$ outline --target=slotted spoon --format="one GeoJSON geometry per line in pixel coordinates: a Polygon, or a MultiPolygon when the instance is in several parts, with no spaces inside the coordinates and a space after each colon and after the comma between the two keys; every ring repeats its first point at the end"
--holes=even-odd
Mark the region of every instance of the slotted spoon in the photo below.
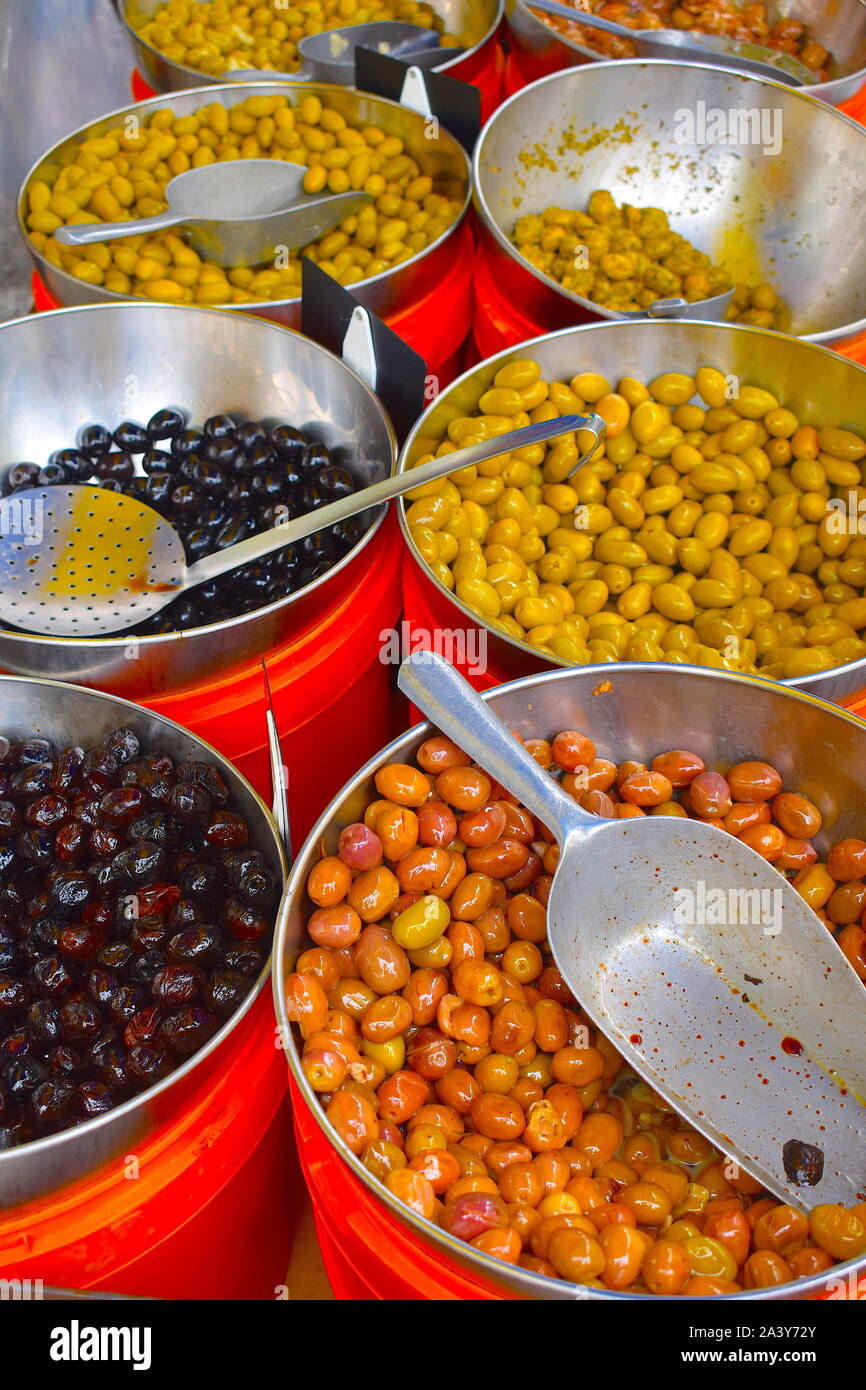
{"type": "Polygon", "coordinates": [[[733,836],[691,818],[648,815],[632,819],[601,819],[583,810],[533,758],[451,665],[438,656],[420,651],[402,663],[397,681],[405,694],[428,718],[549,827],[562,849],[547,908],[548,938],[557,965],[579,1003],[637,1073],[692,1124],[783,1201],[809,1207],[822,1202],[861,1202],[866,1186],[866,1066],[862,1041],[866,1020],[866,990],[826,928],[778,870],[733,836]],[[687,889],[698,904],[702,891],[720,890],[729,906],[724,923],[703,926],[699,918],[717,914],[681,911],[687,889]],[[751,889],[770,893],[764,926],[741,920],[739,891],[751,889]]]}
{"type": "Polygon", "coordinates": [[[223,78],[236,81],[273,80],[326,82],[353,85],[355,57],[357,49],[369,49],[428,69],[459,56],[464,50],[460,48],[442,48],[440,34],[436,31],[406,22],[379,21],[329,30],[302,38],[297,47],[302,61],[299,68],[292,73],[269,70],[236,68],[223,73],[223,78]]]}
{"type": "Polygon", "coordinates": [[[209,260],[225,266],[254,266],[273,259],[278,248],[295,250],[321,237],[371,200],[371,194],[360,191],[311,196],[302,190],[306,166],[270,159],[226,161],[191,169],[169,180],[164,192],[169,210],[151,217],[115,223],[97,223],[61,226],[55,231],[55,238],[68,246],[81,246],[155,231],[184,224],[192,247],[209,260]]]}
{"type": "Polygon", "coordinates": [[[187,566],[182,539],[172,524],[139,499],[91,485],[58,485],[23,490],[0,501],[0,619],[13,626],[42,635],[88,637],[124,630],[151,616],[186,590],[274,552],[458,469],[574,431],[586,431],[593,436],[592,447],[575,464],[570,476],[591,457],[606,429],[600,415],[561,417],[508,432],[435,459],[221,550],[187,566]]]}
{"type": "Polygon", "coordinates": [[[808,85],[815,82],[815,73],[792,56],[751,41],[701,33],[690,30],[664,29],[634,30],[589,12],[551,0],[524,0],[527,8],[566,18],[578,24],[640,43],[641,56],[674,59],[681,57],[688,60],[740,69],[778,80],[793,86],[808,85]]]}

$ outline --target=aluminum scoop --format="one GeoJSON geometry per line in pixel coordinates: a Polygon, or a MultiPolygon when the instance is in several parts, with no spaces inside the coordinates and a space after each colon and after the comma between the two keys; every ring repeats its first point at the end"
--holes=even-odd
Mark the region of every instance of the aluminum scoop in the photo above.
{"type": "Polygon", "coordinates": [[[631,29],[612,21],[554,0],[525,0],[527,8],[566,18],[577,24],[639,42],[641,56],[698,61],[713,65],[740,69],[796,86],[809,85],[815,83],[815,73],[792,56],[751,41],[673,29],[631,29]]]}
{"type": "Polygon", "coordinates": [[[254,266],[272,260],[279,249],[295,250],[319,238],[370,201],[371,194],[356,191],[312,196],[302,190],[306,166],[270,159],[236,160],[193,168],[171,179],[164,190],[169,210],[151,217],[116,223],[85,224],[59,227],[54,234],[56,240],[74,247],[160,230],[182,224],[186,227],[192,247],[209,261],[226,266],[254,266]]]}
{"type": "Polygon", "coordinates": [[[824,1202],[858,1202],[866,1189],[866,1061],[863,1048],[866,990],[825,927],[778,870],[733,836],[696,820],[662,815],[620,820],[601,819],[584,811],[531,756],[452,666],[436,655],[420,651],[402,663],[397,683],[410,700],[552,831],[562,851],[548,903],[548,937],[557,965],[582,1007],[638,1074],[696,1128],[782,1200],[805,1208],[824,1202]],[[746,889],[769,909],[756,924],[747,924],[746,889]],[[792,1173],[816,1180],[800,1184],[792,1173]]]}
{"type": "Polygon", "coordinates": [[[18,629],[49,636],[90,637],[125,630],[149,617],[188,589],[273,553],[335,523],[341,522],[466,466],[581,429],[593,435],[592,447],[577,462],[568,477],[591,458],[606,428],[601,416],[565,416],[504,433],[418,466],[208,556],[187,567],[182,539],[171,523],[138,499],[92,485],[60,485],[24,490],[0,501],[0,619],[18,629]]]}
{"type": "Polygon", "coordinates": [[[253,69],[236,68],[223,73],[223,79],[244,81],[261,80],[311,81],[353,85],[355,56],[357,48],[370,49],[424,68],[431,68],[458,56],[464,49],[441,47],[441,34],[421,26],[397,21],[381,21],[329,30],[303,38],[298,45],[298,52],[302,60],[300,67],[292,73],[253,69]]]}

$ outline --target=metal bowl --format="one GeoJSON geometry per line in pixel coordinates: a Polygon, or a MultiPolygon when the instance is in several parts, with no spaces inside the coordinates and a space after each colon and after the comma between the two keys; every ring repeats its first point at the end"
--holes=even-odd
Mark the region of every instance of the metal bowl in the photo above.
{"type": "MultiPolygon", "coordinates": [[[[837,106],[853,97],[866,81],[866,0],[838,0],[828,5],[825,0],[786,0],[786,3],[768,5],[771,21],[781,18],[796,19],[808,26],[814,36],[834,57],[830,79],[803,89],[824,101],[837,106]]],[[[531,0],[506,0],[506,16],[509,29],[518,47],[538,61],[544,72],[600,60],[599,54],[589,47],[564,37],[530,12],[531,0]]],[[[641,42],[636,40],[637,57],[641,56],[641,42]]]]}
{"type": "Polygon", "coordinates": [[[593,190],[607,188],[618,201],[664,209],[675,230],[727,269],[734,279],[769,279],[790,307],[792,334],[839,348],[866,328],[866,247],[854,209],[866,207],[866,129],[843,114],[777,82],[702,65],[664,61],[628,60],[593,64],[552,74],[517,93],[495,113],[483,130],[474,155],[475,201],[498,277],[505,279],[523,308],[550,329],[592,318],[617,318],[619,314],[567,290],[525,261],[509,238],[518,217],[554,206],[584,208],[593,190]],[[766,143],[727,144],[714,134],[705,117],[714,110],[755,116],[755,132],[763,121],[766,143]],[[764,153],[780,142],[778,154],[764,153]]]}
{"type": "MultiPolygon", "coordinates": [[[[539,363],[546,380],[568,380],[580,371],[598,371],[615,380],[630,374],[646,381],[669,369],[693,374],[701,364],[712,365],[748,384],[763,384],[799,415],[801,422],[841,426],[866,434],[866,368],[822,347],[769,331],[740,325],[640,320],[590,324],[545,335],[505,351],[472,368],[443,391],[414,426],[405,443],[397,471],[410,467],[419,456],[432,450],[452,420],[471,413],[501,367],[515,359],[530,357],[539,363]]],[[[553,657],[541,657],[536,649],[487,624],[438,581],[420,555],[410,535],[403,500],[396,504],[409,551],[438,595],[438,606],[451,607],[454,628],[485,627],[489,664],[508,679],[565,663],[553,657]]],[[[784,682],[841,703],[866,692],[866,658],[823,673],[784,682]]]]}
{"type": "MultiPolygon", "coordinates": [[[[786,781],[814,798],[825,817],[819,844],[862,833],[866,817],[866,726],[856,717],[803,693],[787,690],[773,682],[693,667],[637,663],[630,665],[604,665],[547,673],[502,686],[483,695],[506,725],[526,736],[551,738],[562,728],[585,728],[604,756],[642,759],[670,746],[674,729],[678,745],[690,748],[713,764],[764,755],[778,767],[786,781]],[[594,692],[601,680],[613,687],[599,698],[594,692]]],[[[321,1128],[356,1175],[397,1220],[444,1256],[514,1296],[573,1300],[575,1287],[504,1263],[480,1253],[412,1212],[378,1182],[332,1129],[301,1067],[296,1035],[285,1008],[285,982],[305,941],[305,923],[313,906],[305,895],[305,882],[324,845],[334,854],[341,828],[359,819],[367,802],[376,796],[374,772],[389,761],[409,762],[432,729],[424,722],[399,738],[366,764],[323,814],[295,860],[282,903],[275,942],[274,995],[287,1058],[294,1079],[321,1128]]],[[[849,1270],[866,1268],[866,1258],[862,1258],[791,1286],[726,1296],[732,1298],[779,1299],[813,1297],[849,1270]]],[[[632,1300],[643,1295],[585,1290],[587,1298],[632,1300]]]]}
{"type": "MultiPolygon", "coordinates": [[[[460,78],[459,67],[477,54],[495,33],[503,14],[504,0],[430,0],[431,5],[444,20],[446,32],[457,36],[463,49],[459,57],[446,58],[432,70],[460,78]]],[[[135,49],[138,67],[157,92],[178,91],[208,83],[219,84],[220,78],[210,78],[202,72],[166,58],[161,52],[143,40],[131,21],[138,19],[148,19],[165,4],[165,0],[118,0],[120,14],[135,49]]]]}
{"type": "MultiPolygon", "coordinates": [[[[433,177],[434,191],[463,201],[463,211],[436,241],[400,265],[352,286],[352,294],[376,314],[386,317],[434,289],[450,266],[452,257],[448,242],[460,226],[471,196],[469,160],[460,143],[441,126],[429,132],[426,118],[392,101],[327,84],[262,82],[242,84],[230,82],[164,95],[118,109],[70,134],[40,157],[25,177],[18,199],[18,225],[37,270],[51,295],[62,305],[141,302],[140,297],[124,295],[85,283],[52,265],[32,244],[24,223],[29,185],[51,167],[57,168],[84,139],[96,137],[123,123],[127,117],[142,121],[162,109],[170,109],[178,116],[188,115],[216,100],[230,108],[255,95],[283,95],[296,105],[307,94],[319,96],[351,122],[374,125],[400,138],[423,172],[433,177]]],[[[300,328],[300,296],[291,299],[242,304],[242,311],[295,328],[300,328]]]]}
{"type": "MultiPolygon", "coordinates": [[[[172,721],[119,698],[56,682],[0,676],[0,729],[11,738],[38,736],[60,744],[98,745],[115,727],[130,727],[137,734],[145,751],[159,749],[175,759],[203,759],[214,765],[228,786],[234,806],[249,824],[251,845],[259,850],[280,881],[286,880],[286,862],[281,840],[269,810],[243,776],[213,748],[172,721]]],[[[192,1097],[209,1089],[209,1080],[221,1072],[229,1039],[250,1029],[249,1015],[270,974],[270,960],[242,1005],[201,1050],[154,1087],[86,1124],[0,1153],[0,1209],[12,1207],[49,1192],[123,1154],[181,1111],[192,1097]]]]}
{"type": "MultiPolygon", "coordinates": [[[[254,419],[286,420],[310,430],[366,485],[390,475],[397,447],[393,429],[376,395],[343,361],[307,338],[257,318],[231,311],[140,303],[60,310],[0,324],[0,392],[5,403],[0,420],[0,479],[16,460],[45,461],[52,450],[72,444],[85,423],[101,422],[113,427],[126,417],[145,421],[158,409],[174,403],[199,423],[214,413],[237,412],[254,419]]],[[[19,674],[68,680],[134,697],[185,687],[243,663],[313,625],[352,584],[352,571],[385,515],[379,508],[367,532],[333,568],[309,585],[253,613],[180,633],[132,638],[127,634],[93,640],[31,636],[0,628],[0,666],[19,674]]]]}

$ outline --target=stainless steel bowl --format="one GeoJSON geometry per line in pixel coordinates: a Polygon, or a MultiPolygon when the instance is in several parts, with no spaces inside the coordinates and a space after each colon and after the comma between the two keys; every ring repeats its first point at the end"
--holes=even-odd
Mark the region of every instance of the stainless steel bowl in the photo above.
{"type": "MultiPolygon", "coordinates": [[[[433,7],[443,19],[446,33],[457,35],[463,49],[459,57],[444,59],[434,70],[459,79],[459,67],[475,56],[493,36],[502,18],[505,0],[429,0],[433,7]]],[[[118,0],[119,10],[134,47],[139,68],[157,92],[177,91],[210,82],[217,84],[220,78],[211,78],[199,71],[169,59],[141,38],[133,24],[136,19],[149,19],[165,4],[165,0],[118,0]]]]}
{"type": "MultiPolygon", "coordinates": [[[[815,40],[834,55],[830,79],[806,88],[811,95],[837,106],[853,97],[866,81],[866,0],[834,0],[830,5],[824,0],[782,0],[767,7],[772,23],[781,18],[796,19],[808,26],[815,40]]],[[[542,70],[549,71],[601,60],[592,48],[563,37],[530,12],[531,0],[506,0],[506,15],[509,30],[518,47],[538,61],[542,70]]],[[[641,43],[636,41],[637,56],[641,56],[641,43]]]]}
{"type": "MultiPolygon", "coordinates": [[[[594,666],[548,673],[501,686],[484,696],[505,724],[524,735],[551,738],[563,728],[582,728],[591,734],[602,756],[642,759],[670,746],[675,730],[677,742],[716,764],[762,755],[774,763],[790,785],[815,798],[825,817],[819,844],[862,833],[866,817],[866,726],[857,718],[811,696],[783,688],[773,682],[692,667],[637,664],[594,666]],[[601,680],[613,687],[600,697],[594,692],[601,680]]],[[[442,1255],[513,1296],[573,1300],[575,1287],[504,1263],[480,1253],[412,1212],[377,1181],[332,1129],[302,1070],[296,1035],[286,1013],[284,985],[305,940],[305,923],[313,907],[304,893],[307,876],[320,856],[322,842],[334,854],[341,829],[360,818],[367,803],[376,796],[374,772],[389,761],[409,762],[432,728],[425,722],[399,738],[366,764],[323,814],[295,860],[282,903],[275,942],[274,995],[287,1058],[294,1079],[317,1122],[354,1173],[394,1217],[442,1255]]],[[[866,1265],[864,1257],[797,1284],[724,1297],[769,1300],[814,1297],[837,1278],[866,1265]]],[[[632,1300],[643,1295],[586,1290],[587,1298],[632,1300]]]]}
{"type": "MultiPolygon", "coordinates": [[[[18,199],[18,225],[37,270],[52,296],[63,306],[97,303],[140,302],[140,298],[90,286],[52,265],[36,248],[27,235],[24,220],[27,192],[32,181],[61,164],[84,139],[93,138],[121,125],[127,117],[145,120],[160,110],[170,109],[178,116],[188,115],[216,100],[230,108],[255,95],[284,95],[295,105],[307,94],[317,95],[351,122],[374,125],[401,138],[422,171],[432,177],[435,191],[463,201],[463,212],[436,241],[400,265],[352,286],[352,293],[372,311],[384,318],[435,288],[450,265],[452,255],[448,242],[460,225],[471,195],[469,161],[460,143],[441,126],[429,131],[426,118],[391,101],[333,85],[265,82],[242,84],[230,82],[164,95],[119,109],[70,134],[44,154],[26,175],[18,199]]],[[[300,327],[300,297],[243,304],[242,311],[296,328],[300,327]]]]}
{"type": "MultiPolygon", "coordinates": [[[[841,426],[866,434],[866,368],[829,350],[787,336],[745,326],[684,321],[676,323],[644,320],[590,324],[549,334],[507,350],[471,369],[445,389],[417,422],[406,441],[397,468],[402,471],[438,443],[451,420],[471,413],[499,369],[512,360],[529,357],[540,363],[546,380],[568,380],[580,371],[598,371],[615,381],[629,374],[646,381],[669,369],[693,374],[702,363],[738,377],[742,384],[759,384],[772,391],[806,423],[841,426]]],[[[409,551],[437,593],[437,606],[450,610],[450,621],[441,624],[459,629],[486,627],[489,664],[511,678],[565,663],[552,657],[544,658],[528,644],[510,638],[484,622],[438,581],[421,557],[409,533],[404,502],[396,503],[409,551]]],[[[821,674],[782,683],[811,691],[831,701],[848,702],[866,691],[866,658],[821,674]]]]}
{"type": "MultiPolygon", "coordinates": [[[[84,307],[42,314],[0,325],[0,479],[14,461],[45,461],[53,450],[73,444],[82,425],[97,421],[113,427],[127,417],[144,422],[158,409],[174,403],[200,423],[211,414],[237,411],[250,418],[287,421],[310,430],[366,485],[391,474],[396,450],[394,431],[376,395],[339,359],[307,338],[265,321],[236,312],[141,303],[84,307]]],[[[379,508],[366,534],[332,569],[311,584],[251,614],[177,634],[132,638],[127,634],[94,640],[37,637],[0,628],[0,667],[19,674],[68,680],[130,696],[150,695],[184,687],[241,664],[310,627],[352,584],[353,569],[385,515],[379,508]]]]}
{"type": "Polygon", "coordinates": [[[498,275],[505,279],[526,312],[551,329],[592,318],[617,318],[617,313],[565,289],[526,262],[509,239],[518,217],[554,206],[583,209],[594,189],[607,188],[617,201],[664,209],[674,228],[737,279],[770,280],[790,308],[792,334],[841,349],[866,328],[866,242],[859,232],[866,203],[866,128],[841,113],[779,83],[723,69],[667,61],[627,60],[592,64],[552,74],[517,93],[494,114],[483,130],[474,154],[475,202],[498,275]],[[751,113],[765,123],[766,143],[727,144],[706,127],[706,114],[715,110],[751,113]],[[781,148],[777,154],[766,153],[781,135],[781,148]]]}
{"type": "MultiPolygon", "coordinates": [[[[42,737],[59,744],[97,745],[117,727],[130,727],[137,734],[145,751],[159,749],[175,759],[204,759],[216,767],[230,791],[233,805],[249,824],[251,845],[259,850],[281,882],[286,878],[286,861],[281,841],[269,810],[243,776],[213,748],[168,719],[119,698],[56,682],[1,676],[0,681],[0,729],[8,738],[42,737]]],[[[207,1093],[210,1079],[218,1076],[224,1064],[226,1046],[231,1038],[249,1032],[251,1008],[265,986],[270,970],[269,961],[244,1003],[204,1047],[169,1076],[149,1090],[82,1126],[0,1153],[0,1211],[48,1193],[123,1154],[184,1109],[194,1096],[207,1093]]]]}

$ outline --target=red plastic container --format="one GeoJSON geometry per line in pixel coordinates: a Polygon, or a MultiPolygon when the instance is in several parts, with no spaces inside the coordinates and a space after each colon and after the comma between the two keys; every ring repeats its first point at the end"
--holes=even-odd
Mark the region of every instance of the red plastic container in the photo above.
{"type": "Polygon", "coordinates": [[[220,1053],[219,1071],[207,1070],[180,1117],[94,1174],[47,1197],[0,1214],[0,1278],[42,1280],[44,1285],[175,1299],[272,1299],[285,1278],[290,1250],[294,1200],[288,1175],[292,1141],[286,1094],[286,1062],[274,1042],[276,1024],[268,985],[220,1053]]]}

